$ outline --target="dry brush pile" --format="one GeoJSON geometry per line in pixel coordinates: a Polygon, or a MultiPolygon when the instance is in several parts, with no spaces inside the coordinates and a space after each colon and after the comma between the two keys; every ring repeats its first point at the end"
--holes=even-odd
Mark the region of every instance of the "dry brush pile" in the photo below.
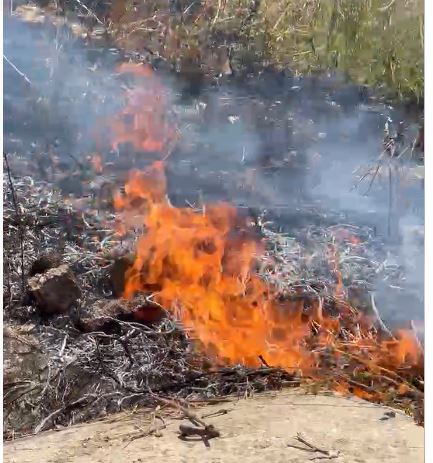
{"type": "MultiPolygon", "coordinates": [[[[257,359],[259,366],[219,365],[201,349],[198,335],[145,295],[128,302],[113,296],[112,270],[120,244],[119,237],[113,237],[113,217],[101,224],[100,213],[89,205],[80,211],[69,205],[47,185],[28,178],[5,180],[4,254],[5,350],[5,438],[90,419],[136,405],[155,406],[161,398],[171,398],[185,404],[217,399],[230,394],[241,395],[268,389],[304,385],[311,391],[333,389],[401,407],[422,422],[423,382],[422,363],[393,366],[399,354],[399,342],[390,340],[388,347],[377,342],[378,336],[389,339],[386,329],[373,311],[369,329],[363,326],[359,311],[352,306],[341,291],[347,286],[363,311],[374,310],[362,288],[378,270],[390,277],[399,269],[384,267],[370,243],[369,230],[341,225],[298,231],[308,240],[303,244],[294,237],[275,232],[263,216],[259,219],[267,244],[267,250],[257,265],[262,279],[270,285],[276,287],[287,308],[308,319],[319,306],[324,316],[340,318],[340,326],[334,333],[332,325],[325,345],[320,324],[312,319],[305,345],[318,359],[319,370],[304,375],[298,370],[286,371],[269,364],[264,354],[257,359]],[[47,314],[29,293],[29,275],[39,272],[45,273],[62,262],[67,265],[72,278],[80,289],[80,297],[73,300],[65,314],[47,314]],[[333,256],[341,267],[329,268],[329,248],[338,241],[338,252],[333,256]],[[46,261],[37,258],[42,255],[57,256],[46,261]]],[[[50,289],[61,293],[61,288],[54,286],[50,289]]]]}

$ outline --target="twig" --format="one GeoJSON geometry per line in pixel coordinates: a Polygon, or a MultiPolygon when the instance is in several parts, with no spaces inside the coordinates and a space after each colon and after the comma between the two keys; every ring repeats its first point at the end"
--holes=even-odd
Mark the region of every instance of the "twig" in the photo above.
{"type": "Polygon", "coordinates": [[[63,340],[61,348],[59,352],[59,357],[62,357],[65,349],[68,336],[68,335],[67,333],[64,337],[64,340],[63,340]]]}
{"type": "Polygon", "coordinates": [[[10,165],[9,167],[8,157],[6,153],[4,151],[3,155],[7,172],[8,180],[10,187],[12,195],[12,200],[17,217],[18,215],[19,217],[20,213],[18,207],[18,203],[16,194],[11,174],[10,165]]]}
{"type": "MultiPolygon", "coordinates": [[[[384,375],[380,375],[380,377],[385,379],[389,381],[393,381],[397,380],[406,385],[410,391],[414,393],[415,395],[420,396],[424,393],[411,384],[403,377],[395,371],[389,369],[376,364],[375,367],[378,370],[385,373],[390,376],[394,376],[394,379],[388,377],[384,375]]],[[[335,351],[361,363],[361,364],[368,365],[371,360],[367,360],[361,356],[336,348],[335,351]]]]}
{"type": "Polygon", "coordinates": [[[267,363],[267,362],[262,355],[259,355],[258,357],[259,359],[265,367],[270,368],[272,367],[267,363]]]}
{"type": "Polygon", "coordinates": [[[125,448],[133,441],[138,439],[141,438],[157,433],[162,430],[166,428],[166,425],[164,425],[157,427],[148,429],[139,433],[139,434],[132,436],[129,437],[129,441],[127,443],[124,447],[125,448]]]}
{"type": "MultiPolygon", "coordinates": [[[[366,191],[363,195],[367,195],[370,191],[379,171],[383,164],[382,165],[382,160],[387,153],[387,147],[385,147],[385,148],[379,155],[376,162],[376,168],[375,170],[373,175],[372,173],[372,178],[366,191]]],[[[364,179],[370,174],[373,167],[371,167],[365,172],[352,189],[353,189],[357,188],[364,179]]]]}
{"type": "Polygon", "coordinates": [[[374,293],[372,291],[370,295],[371,302],[371,306],[374,313],[377,321],[381,329],[386,333],[393,339],[395,339],[392,333],[387,327],[381,318],[380,314],[375,303],[374,293]]]}
{"type": "Polygon", "coordinates": [[[126,445],[123,447],[125,448],[133,441],[143,437],[146,437],[150,435],[154,434],[159,437],[161,435],[160,432],[161,430],[166,429],[166,424],[163,418],[154,414],[153,415],[152,421],[151,423],[147,430],[145,430],[139,429],[143,432],[141,432],[133,436],[128,437],[128,441],[126,445]],[[162,421],[162,425],[158,426],[155,426],[155,419],[157,418],[162,421]]]}
{"type": "Polygon", "coordinates": [[[338,458],[339,457],[339,453],[334,453],[336,454],[331,454],[328,456],[324,455],[320,456],[317,456],[310,458],[310,461],[322,460],[326,460],[338,458]]]}
{"type": "Polygon", "coordinates": [[[296,446],[288,444],[288,446],[292,447],[309,452],[315,453],[319,453],[323,455],[323,457],[315,457],[310,460],[321,459],[331,459],[339,457],[340,452],[338,451],[326,450],[308,442],[299,432],[295,438],[308,448],[303,448],[296,446]]]}
{"type": "Polygon", "coordinates": [[[340,377],[344,380],[349,384],[352,386],[360,388],[364,390],[369,393],[374,393],[375,391],[373,387],[366,385],[360,382],[349,378],[350,379],[345,379],[342,377],[340,377]]]}
{"type": "Polygon", "coordinates": [[[42,391],[41,392],[40,397],[43,398],[46,391],[47,391],[50,384],[51,376],[51,367],[49,363],[47,366],[48,367],[48,371],[46,383],[42,391]]]}
{"type": "Polygon", "coordinates": [[[213,20],[211,24],[212,28],[214,26],[219,17],[220,12],[222,4],[222,2],[223,1],[219,0],[218,1],[217,11],[213,20]]]}
{"type": "Polygon", "coordinates": [[[187,409],[174,400],[167,399],[159,396],[151,392],[151,395],[157,400],[167,405],[170,405],[180,410],[184,415],[187,418],[195,425],[200,425],[206,428],[207,424],[208,423],[206,423],[196,415],[192,413],[187,409]]]}
{"type": "Polygon", "coordinates": [[[311,451],[318,452],[327,455],[329,454],[329,451],[318,447],[315,445],[310,443],[299,433],[297,433],[296,439],[311,449],[311,451]]]}
{"type": "Polygon", "coordinates": [[[228,414],[231,410],[227,409],[221,409],[215,412],[210,413],[203,415],[202,414],[202,418],[212,417],[217,416],[228,414]]]}
{"type": "Polygon", "coordinates": [[[188,7],[186,7],[182,14],[185,15],[192,7],[193,6],[197,3],[197,1],[193,1],[188,7]]]}
{"type": "Polygon", "coordinates": [[[8,59],[6,55],[3,54],[3,59],[19,74],[30,86],[34,86],[33,85],[29,78],[21,71],[8,59]]]}
{"type": "Polygon", "coordinates": [[[95,13],[88,8],[88,7],[79,0],[74,0],[84,9],[92,16],[93,16],[100,25],[104,26],[104,23],[97,17],[95,13]]]}
{"type": "Polygon", "coordinates": [[[37,389],[42,385],[38,384],[37,384],[31,381],[29,381],[30,385],[22,393],[17,396],[14,397],[10,400],[6,400],[8,397],[18,390],[24,388],[26,384],[17,385],[15,386],[9,390],[4,394],[4,404],[9,405],[19,400],[20,398],[37,389]]]}
{"type": "Polygon", "coordinates": [[[391,0],[389,4],[388,4],[383,7],[378,8],[378,11],[382,12],[386,12],[388,9],[392,7],[396,0],[391,0]]]}
{"type": "Polygon", "coordinates": [[[367,195],[370,191],[379,171],[381,164],[379,160],[376,167],[376,169],[369,184],[368,188],[364,194],[367,195]]]}
{"type": "Polygon", "coordinates": [[[419,348],[421,352],[424,352],[424,349],[418,335],[418,331],[413,320],[411,320],[410,323],[411,328],[414,334],[415,339],[419,348]]]}

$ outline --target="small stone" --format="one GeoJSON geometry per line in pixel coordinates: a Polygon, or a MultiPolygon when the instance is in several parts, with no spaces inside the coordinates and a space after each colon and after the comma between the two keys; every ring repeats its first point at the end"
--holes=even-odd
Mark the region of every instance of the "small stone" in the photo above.
{"type": "Polygon", "coordinates": [[[164,310],[158,305],[148,300],[142,296],[138,296],[132,300],[119,299],[113,300],[100,300],[94,303],[87,314],[83,315],[78,322],[78,327],[86,332],[100,331],[107,332],[111,332],[116,322],[113,319],[124,321],[132,321],[146,324],[150,324],[159,322],[164,318],[165,314],[164,310]]]}
{"type": "Polygon", "coordinates": [[[29,279],[28,282],[31,294],[34,296],[38,307],[44,314],[49,315],[66,313],[77,300],[81,296],[81,292],[72,273],[67,265],[64,264],[57,267],[49,269],[43,273],[38,273],[29,279]]]}

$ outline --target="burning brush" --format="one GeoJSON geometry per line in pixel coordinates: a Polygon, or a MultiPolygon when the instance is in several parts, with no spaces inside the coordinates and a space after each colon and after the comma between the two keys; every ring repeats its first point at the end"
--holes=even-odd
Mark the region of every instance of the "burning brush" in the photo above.
{"type": "Polygon", "coordinates": [[[339,392],[353,394],[374,402],[394,402],[405,408],[415,401],[422,409],[423,385],[423,353],[413,333],[409,331],[399,331],[393,335],[376,329],[374,320],[351,306],[345,298],[336,244],[330,247],[328,258],[336,283],[332,301],[318,295],[316,299],[296,298],[282,299],[276,287],[266,284],[255,271],[257,259],[267,244],[254,233],[250,221],[240,216],[234,207],[226,203],[206,204],[200,211],[172,206],[166,196],[165,162],[175,129],[168,124],[166,101],[162,87],[148,68],[127,66],[126,70],[150,81],[145,91],[132,91],[128,96],[128,104],[123,113],[128,115],[133,130],[120,130],[114,125],[116,136],[114,144],[128,142],[141,151],[159,151],[162,159],[142,171],[132,171],[123,193],[117,195],[115,202],[119,215],[122,232],[126,233],[134,227],[141,226],[144,233],[138,237],[133,265],[127,272],[124,296],[129,299],[142,292],[182,323],[186,330],[193,333],[195,347],[219,366],[240,364],[255,368],[265,364],[298,374],[313,384],[320,384],[339,392]]]}

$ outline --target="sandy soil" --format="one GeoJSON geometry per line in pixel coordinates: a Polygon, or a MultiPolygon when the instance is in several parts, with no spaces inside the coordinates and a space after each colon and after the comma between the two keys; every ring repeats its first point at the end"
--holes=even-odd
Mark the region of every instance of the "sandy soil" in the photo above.
{"type": "MultiPolygon", "coordinates": [[[[204,418],[209,424],[213,423],[222,435],[210,441],[210,448],[206,448],[202,441],[186,442],[178,438],[180,419],[165,418],[166,428],[160,431],[160,437],[153,435],[136,439],[130,439],[151,426],[151,414],[142,412],[124,413],[93,423],[74,426],[60,431],[52,431],[5,443],[4,448],[4,463],[100,463],[139,463],[148,461],[189,463],[200,462],[223,462],[228,463],[240,461],[257,462],[306,462],[322,455],[322,461],[332,461],[338,463],[368,463],[383,462],[420,463],[424,461],[424,430],[413,423],[412,419],[397,411],[395,417],[385,420],[384,415],[389,409],[358,400],[331,396],[307,396],[294,390],[275,394],[263,394],[233,402],[210,405],[195,411],[198,417],[224,409],[229,411],[224,415],[204,418]],[[310,442],[325,450],[340,452],[337,458],[323,460],[323,455],[302,450],[303,445],[296,441],[296,433],[301,433],[310,442]],[[300,447],[294,449],[290,444],[300,447]]],[[[161,422],[156,419],[155,426],[161,422]]]]}

